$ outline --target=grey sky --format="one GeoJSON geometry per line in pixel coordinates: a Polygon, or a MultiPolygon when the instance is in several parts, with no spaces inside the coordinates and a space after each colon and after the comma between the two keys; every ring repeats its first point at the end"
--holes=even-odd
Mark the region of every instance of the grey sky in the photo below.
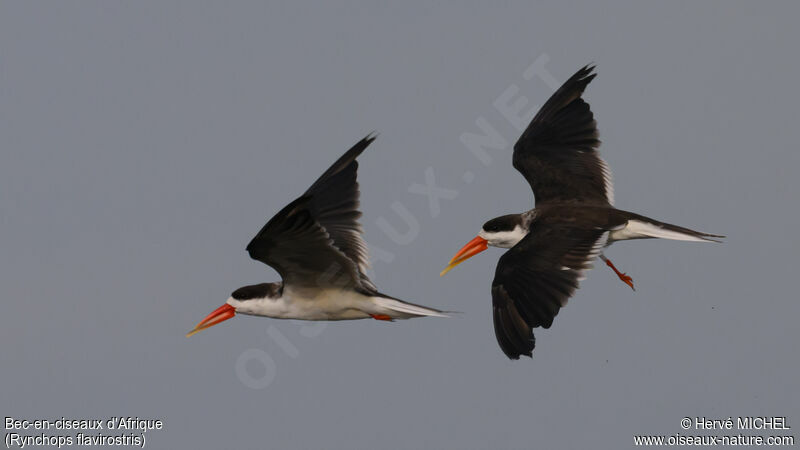
{"type": "Polygon", "coordinates": [[[134,416],[164,419],[165,430],[148,433],[148,448],[628,448],[634,434],[689,434],[678,426],[683,416],[779,415],[799,429],[797,296],[798,152],[798,12],[797,3],[574,4],[517,2],[491,6],[397,2],[392,6],[320,3],[273,6],[263,2],[97,2],[0,2],[0,262],[1,414],[21,418],[134,416]],[[492,329],[489,288],[500,249],[489,250],[440,279],[437,273],[489,217],[530,209],[533,199],[525,180],[512,168],[510,147],[520,132],[494,106],[504,92],[539,106],[553,91],[544,78],[523,76],[536,60],[560,83],[586,63],[596,62],[598,75],[587,91],[604,142],[600,150],[614,172],[617,206],[679,225],[729,236],[725,245],[645,241],[617,244],[606,255],[635,278],[635,294],[602,265],[593,270],[550,330],[538,330],[534,359],[510,362],[497,347],[492,329]],[[402,322],[352,321],[322,326],[241,316],[188,340],[183,334],[241,285],[277,280],[277,273],[248,257],[243,247],[270,216],[306,189],[336,157],[373,129],[381,135],[360,159],[363,221],[373,257],[374,280],[384,293],[434,307],[464,312],[451,319],[419,319],[402,322]],[[481,132],[476,121],[492,126],[509,145],[485,165],[463,144],[462,134],[481,132]],[[426,170],[438,186],[458,192],[433,208],[412,184],[425,184],[426,170]],[[245,374],[265,382],[262,389],[249,388],[235,368],[242,355],[272,360],[273,378],[254,360],[244,365],[245,374]],[[409,212],[417,226],[403,239],[386,230],[408,231],[397,210],[409,212]]]}

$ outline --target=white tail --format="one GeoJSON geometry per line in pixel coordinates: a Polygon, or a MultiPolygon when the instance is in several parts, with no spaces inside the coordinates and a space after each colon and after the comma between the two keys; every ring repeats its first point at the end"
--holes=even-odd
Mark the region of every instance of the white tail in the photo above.
{"type": "Polygon", "coordinates": [[[677,226],[655,221],[650,222],[642,220],[630,219],[623,228],[610,232],[610,240],[615,241],[634,239],[651,238],[656,238],[687,241],[714,242],[720,242],[711,238],[722,238],[722,236],[703,233],[677,226]]]}
{"type": "Polygon", "coordinates": [[[376,297],[378,296],[372,298],[373,302],[379,307],[386,310],[394,318],[405,318],[425,316],[446,317],[450,317],[442,311],[406,302],[400,300],[384,297],[376,297]]]}

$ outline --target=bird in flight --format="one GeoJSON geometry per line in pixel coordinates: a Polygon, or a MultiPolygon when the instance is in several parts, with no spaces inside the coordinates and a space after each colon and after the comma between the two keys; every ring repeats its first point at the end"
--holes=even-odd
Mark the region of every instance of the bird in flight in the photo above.
{"type": "Polygon", "coordinates": [[[632,277],[619,271],[603,253],[603,249],[618,241],[634,239],[657,238],[690,241],[715,241],[723,236],[709,234],[662,222],[634,213],[615,208],[610,168],[597,152],[599,145],[597,126],[589,106],[581,97],[586,87],[596,75],[593,66],[586,66],[569,78],[540,109],[514,146],[513,165],[530,184],[536,200],[535,208],[523,213],[500,216],[485,223],[478,235],[457,252],[440,275],[491,246],[510,249],[498,261],[491,289],[495,335],[502,351],[511,359],[518,359],[522,354],[531,357],[536,342],[532,330],[537,327],[549,328],[559,311],[574,293],[594,259],[600,257],[629,287],[634,288],[632,277]]]}
{"type": "Polygon", "coordinates": [[[341,157],[302,195],[290,203],[269,220],[247,246],[247,250],[252,258],[273,267],[281,276],[282,282],[264,283],[242,287],[234,291],[224,304],[210,314],[188,333],[187,337],[240,314],[286,319],[317,320],[349,320],[370,318],[387,321],[427,316],[447,317],[442,311],[406,302],[379,292],[367,276],[368,258],[367,246],[362,237],[362,228],[358,221],[360,217],[356,158],[376,139],[371,134],[357,143],[341,157]]]}

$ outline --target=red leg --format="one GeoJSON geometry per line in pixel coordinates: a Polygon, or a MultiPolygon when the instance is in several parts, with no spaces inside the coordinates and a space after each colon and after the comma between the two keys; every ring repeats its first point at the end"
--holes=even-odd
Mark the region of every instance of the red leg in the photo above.
{"type": "Polygon", "coordinates": [[[606,264],[615,272],[619,279],[631,287],[635,292],[635,290],[632,278],[625,273],[621,273],[613,264],[608,258],[602,257],[606,264]]]}
{"type": "Polygon", "coordinates": [[[391,316],[383,314],[370,314],[371,317],[376,320],[389,321],[393,321],[393,319],[391,316]]]}

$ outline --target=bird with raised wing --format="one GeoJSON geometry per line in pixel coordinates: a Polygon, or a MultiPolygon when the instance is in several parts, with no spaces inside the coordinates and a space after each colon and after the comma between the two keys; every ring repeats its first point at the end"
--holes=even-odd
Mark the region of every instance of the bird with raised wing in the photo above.
{"type": "Polygon", "coordinates": [[[597,152],[600,143],[595,120],[588,104],[582,98],[583,91],[596,75],[593,66],[586,66],[569,78],[540,109],[514,146],[513,165],[529,183],[535,196],[535,208],[523,213],[506,215],[487,221],[476,237],[457,252],[441,275],[490,246],[510,249],[499,259],[491,289],[495,335],[502,350],[510,359],[519,359],[520,355],[532,356],[535,340],[532,329],[538,327],[549,328],[559,311],[573,294],[594,260],[599,257],[630,287],[634,287],[632,278],[618,270],[603,253],[604,248],[618,241],[635,239],[656,238],[690,241],[712,241],[723,236],[709,234],[662,222],[634,213],[615,209],[610,168],[597,152]]]}
{"type": "Polygon", "coordinates": [[[282,282],[264,283],[242,287],[234,291],[224,304],[210,314],[188,333],[187,337],[240,314],[286,319],[325,321],[363,319],[370,318],[387,321],[427,316],[447,317],[442,311],[403,301],[379,292],[367,276],[368,260],[367,246],[361,235],[357,171],[358,165],[356,158],[375,140],[374,136],[369,135],[357,143],[342,156],[302,195],[290,203],[269,220],[247,246],[247,250],[252,258],[273,267],[281,276],[282,282]]]}

